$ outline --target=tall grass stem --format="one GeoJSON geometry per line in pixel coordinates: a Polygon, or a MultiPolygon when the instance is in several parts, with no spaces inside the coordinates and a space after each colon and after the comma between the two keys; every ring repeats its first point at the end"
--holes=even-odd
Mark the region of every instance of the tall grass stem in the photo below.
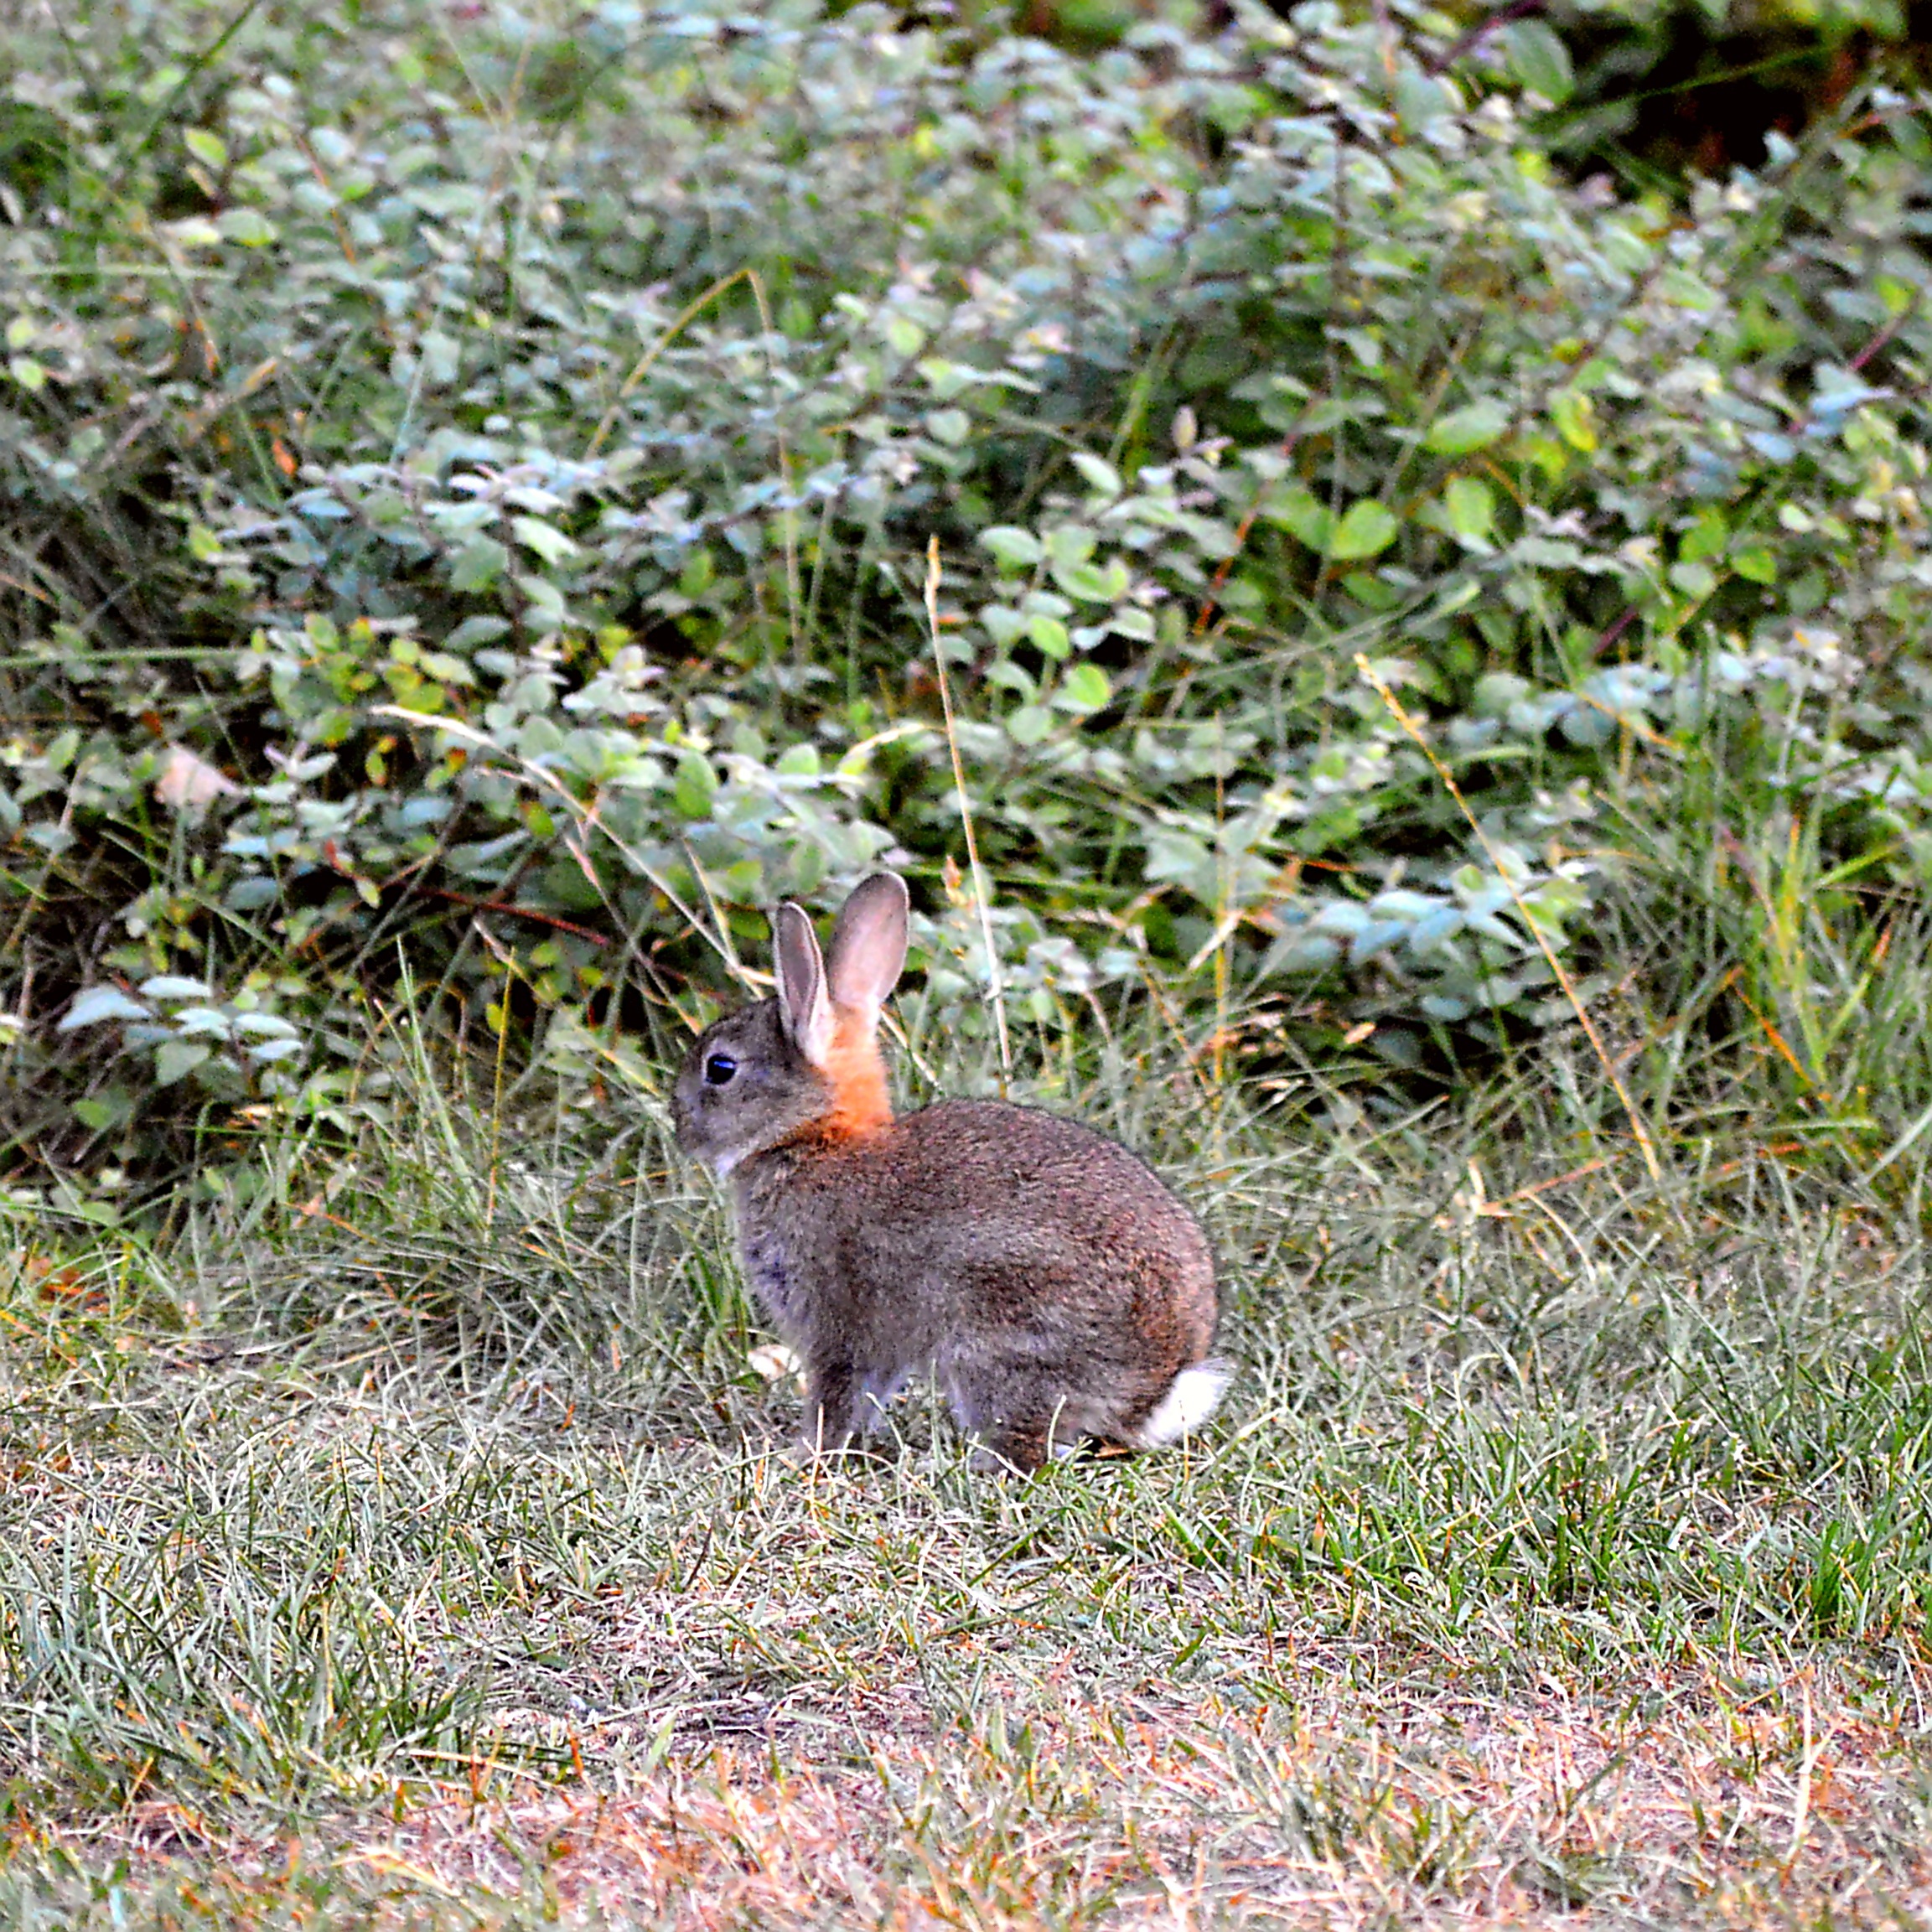
{"type": "Polygon", "coordinates": [[[1400,726],[1417,746],[1470,826],[1485,855],[1507,890],[1520,919],[1536,941],[1574,1013],[1624,1109],[1652,1181],[1660,1187],[1663,1179],[1654,1141],[1573,982],[1502,863],[1500,855],[1443,762],[1391,688],[1365,655],[1358,652],[1355,661],[1360,676],[1374,689],[1400,726]]]}
{"type": "Polygon", "coordinates": [[[937,535],[929,538],[925,601],[950,754],[987,959],[989,997],[993,1010],[1001,1066],[1001,1090],[1003,1097],[1011,1084],[1012,1072],[1010,1042],[1004,1009],[1003,986],[990,916],[987,887],[979,854],[956,732],[940,627],[937,598],[942,577],[937,535]]]}

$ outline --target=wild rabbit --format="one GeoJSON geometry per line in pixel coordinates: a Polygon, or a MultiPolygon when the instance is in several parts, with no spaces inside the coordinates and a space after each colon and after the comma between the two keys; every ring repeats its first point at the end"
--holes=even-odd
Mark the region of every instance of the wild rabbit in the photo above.
{"type": "Polygon", "coordinates": [[[804,1360],[808,1384],[802,1441],[809,1450],[838,1450],[864,1434],[909,1376],[930,1366],[959,1422],[1004,1463],[1028,1472],[1086,1437],[1135,1448],[1158,1448],[1198,1427],[1213,1410],[1231,1371],[1209,1356],[1218,1314],[1213,1259],[1199,1225],[1145,1163],[1111,1139],[1057,1115],[994,1101],[951,1100],[895,1119],[876,1037],[882,1007],[901,974],[907,946],[908,894],[900,878],[881,872],[860,882],[839,912],[826,963],[805,912],[784,904],[774,922],[778,994],[716,1023],[698,1039],[674,1087],[673,1115],[679,1144],[730,1182],[745,1272],[769,1316],[804,1360]]]}

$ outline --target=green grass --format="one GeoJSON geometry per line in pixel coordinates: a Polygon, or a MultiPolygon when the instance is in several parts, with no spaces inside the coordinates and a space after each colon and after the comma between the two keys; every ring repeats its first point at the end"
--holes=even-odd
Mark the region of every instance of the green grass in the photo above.
{"type": "Polygon", "coordinates": [[[720,1205],[666,1147],[656,1096],[495,1121],[444,1100],[430,1059],[405,1060],[393,1125],[237,1214],[218,1203],[161,1241],[62,1251],[50,1226],[14,1224],[0,1315],[0,1769],[8,1804],[0,1911],[28,1925],[500,1924],[1005,1925],[1502,1923],[1918,1924],[1928,1888],[1924,1621],[1932,1591],[1932,1406],[1919,1334],[1925,1272],[1910,1153],[1885,1198],[1816,1185],[1746,1134],[1666,1143],[1661,1185],[1623,1142],[1562,1102],[1563,1079],[1400,1120],[1310,1078],[1213,1095],[1178,1055],[1055,1097],[1131,1133],[1206,1212],[1227,1266],[1228,1345],[1243,1372],[1213,1433],[1181,1453],[1062,1467],[1031,1485],[983,1478],[922,1396],[883,1463],[810,1470],[786,1455],[794,1392],[759,1380],[720,1205]]]}

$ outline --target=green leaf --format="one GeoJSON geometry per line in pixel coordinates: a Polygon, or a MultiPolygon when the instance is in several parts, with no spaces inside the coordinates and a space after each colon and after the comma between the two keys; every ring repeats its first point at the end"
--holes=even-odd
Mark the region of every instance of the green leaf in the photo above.
{"type": "Polygon", "coordinates": [[[1071,453],[1070,460],[1095,493],[1110,499],[1117,497],[1121,494],[1122,484],[1117,470],[1109,463],[1088,453],[1077,451],[1071,453]]]}
{"type": "Polygon", "coordinates": [[[1665,269],[1658,277],[1657,290],[1666,300],[1696,313],[1708,313],[1719,306],[1721,298],[1716,291],[1689,271],[1678,266],[1665,269]]]}
{"type": "Polygon", "coordinates": [[[453,589],[467,593],[480,592],[493,584],[507,567],[510,554],[504,544],[489,537],[474,537],[450,563],[450,580],[453,589]]]}
{"type": "Polygon", "coordinates": [[[1495,499],[1489,485],[1478,478],[1458,477],[1452,479],[1444,490],[1444,507],[1451,527],[1458,536],[1476,544],[1488,545],[1492,541],[1495,499]]]}
{"type": "Polygon", "coordinates": [[[1756,545],[1737,551],[1729,560],[1738,574],[1753,582],[1764,585],[1774,584],[1778,577],[1778,564],[1775,554],[1768,546],[1756,545]]]}
{"type": "Polygon", "coordinates": [[[1028,621],[1028,634],[1034,645],[1049,658],[1057,660],[1065,659],[1070,653],[1070,641],[1066,626],[1059,619],[1044,614],[1033,615],[1028,621]]]}
{"type": "Polygon", "coordinates": [[[1335,526],[1332,513],[1305,487],[1294,489],[1277,497],[1265,499],[1258,509],[1261,518],[1286,529],[1307,547],[1319,552],[1325,551],[1335,526]]]}
{"type": "Polygon", "coordinates": [[[526,614],[526,622],[538,626],[561,627],[567,619],[567,612],[561,593],[548,579],[520,572],[514,580],[529,600],[530,607],[526,614]]]}
{"type": "Polygon", "coordinates": [[[157,1085],[165,1086],[174,1085],[208,1059],[211,1050],[207,1045],[190,1040],[170,1039],[161,1044],[155,1056],[157,1085]]]}
{"type": "Polygon", "coordinates": [[[253,207],[241,206],[225,210],[216,219],[215,228],[225,240],[250,247],[265,246],[277,240],[278,231],[274,224],[253,207]]]}
{"type": "Polygon", "coordinates": [[[490,643],[505,635],[511,628],[507,619],[494,616],[475,616],[464,619],[444,640],[452,650],[467,649],[490,643]]]}
{"type": "Polygon", "coordinates": [[[981,607],[978,615],[980,623],[1000,650],[1007,650],[1028,631],[1028,620],[1022,613],[1007,605],[990,604],[981,607]]]}
{"type": "Polygon", "coordinates": [[[1014,742],[1026,748],[1037,745],[1049,735],[1054,727],[1051,712],[1044,706],[1030,704],[1018,707],[1007,717],[1004,728],[1014,742]]]}
{"type": "Polygon", "coordinates": [[[183,130],[183,141],[189,153],[208,167],[218,170],[225,168],[229,156],[225,143],[211,132],[196,127],[189,127],[183,130]]]}
{"type": "Polygon", "coordinates": [[[122,1088],[111,1087],[100,1095],[82,1098],[73,1103],[72,1112],[80,1122],[96,1132],[104,1132],[125,1121],[132,1112],[131,1097],[122,1088]]]}
{"type": "Polygon", "coordinates": [[[991,552],[1003,569],[1016,570],[1029,568],[1039,563],[1045,552],[1039,540],[1032,531],[1013,526],[994,526],[981,532],[976,541],[991,552]]]}
{"type": "Polygon", "coordinates": [[[1084,602],[1111,603],[1118,601],[1130,588],[1131,576],[1127,566],[1117,559],[1104,568],[1090,562],[1070,564],[1055,561],[1053,568],[1054,581],[1066,595],[1084,602]]]}
{"type": "Polygon", "coordinates": [[[1729,541],[1730,527],[1722,510],[1715,505],[1707,505],[1700,511],[1691,529],[1685,533],[1679,544],[1679,557],[1685,562],[1702,561],[1721,555],[1729,541]]]}
{"type": "Polygon", "coordinates": [[[956,447],[965,443],[971,431],[971,418],[965,411],[956,408],[945,408],[928,412],[925,419],[925,427],[935,441],[948,447],[956,447]]]}
{"type": "Polygon", "coordinates": [[[1049,531],[1046,538],[1047,550],[1055,568],[1064,568],[1085,562],[1093,554],[1097,546],[1097,538],[1092,531],[1080,525],[1063,524],[1049,531]]]}
{"type": "Polygon", "coordinates": [[[1504,34],[1512,73],[1521,85],[1556,106],[1568,101],[1575,88],[1574,73],[1568,49],[1554,29],[1541,19],[1525,19],[1511,23],[1504,34]]]}
{"type": "Polygon", "coordinates": [[[1432,423],[1425,438],[1425,448],[1433,453],[1459,456],[1490,444],[1506,431],[1510,419],[1509,412],[1500,401],[1485,398],[1440,417],[1432,423]]]}
{"type": "Polygon", "coordinates": [[[1382,552],[1396,540],[1400,526],[1396,517],[1384,505],[1371,499],[1363,499],[1354,504],[1332,532],[1326,552],[1334,560],[1344,561],[1371,557],[1382,552]]]}
{"type": "Polygon", "coordinates": [[[719,782],[708,761],[699,753],[687,751],[680,761],[673,791],[673,804],[681,816],[693,822],[710,818],[719,782]]]}
{"type": "Polygon", "coordinates": [[[1083,660],[1073,666],[1053,700],[1061,708],[1083,715],[1101,709],[1111,700],[1111,685],[1104,671],[1092,662],[1083,660]]]}
{"type": "Polygon", "coordinates": [[[971,366],[935,357],[926,359],[919,365],[919,372],[931,387],[940,403],[949,402],[980,381],[980,372],[971,366]]]}
{"type": "Polygon", "coordinates": [[[1596,451],[1598,441],[1594,420],[1594,404],[1590,397],[1571,388],[1554,391],[1550,399],[1550,414],[1564,441],[1586,454],[1596,451]]]}
{"type": "Polygon", "coordinates": [[[525,515],[513,518],[510,529],[516,538],[547,563],[553,564],[579,553],[579,546],[568,536],[538,518],[525,515]]]}

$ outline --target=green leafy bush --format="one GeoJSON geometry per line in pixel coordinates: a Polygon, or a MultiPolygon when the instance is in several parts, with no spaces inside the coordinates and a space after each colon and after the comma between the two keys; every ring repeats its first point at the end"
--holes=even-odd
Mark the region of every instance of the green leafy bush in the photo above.
{"type": "Polygon", "coordinates": [[[1929,574],[1920,406],[1928,125],[1904,100],[1676,207],[1572,185],[1550,165],[1509,88],[1437,73],[1449,23],[1420,13],[1386,31],[1316,3],[1203,44],[1151,25],[1094,58],[904,28],[882,12],[597,10],[542,26],[510,13],[442,28],[401,0],[331,22],[265,5],[234,28],[189,5],[95,19],[91,44],[49,43],[15,84],[11,139],[31,150],[1,242],[11,378],[0,420],[8,571],[7,858],[17,1148],[94,1176],[151,1154],[165,1117],[214,1170],[278,1110],[335,1118],[365,1095],[355,1003],[406,966],[481,1022],[554,1013],[553,1064],[582,1074],[621,1022],[696,1005],[762,943],[764,908],[889,859],[920,878],[928,1001],[966,1036],[983,1026],[988,979],[941,716],[942,656],[1009,1000],[1051,1029],[1105,992],[1179,979],[1206,1038],[1239,1019],[1320,1038],[1354,1026],[1397,1064],[1552,1025],[1624,974],[1592,936],[1634,820],[1663,825],[1714,743],[1731,747],[1759,815],[1799,812],[1867,888],[1909,888],[1926,866],[1919,629],[1929,574]]]}

